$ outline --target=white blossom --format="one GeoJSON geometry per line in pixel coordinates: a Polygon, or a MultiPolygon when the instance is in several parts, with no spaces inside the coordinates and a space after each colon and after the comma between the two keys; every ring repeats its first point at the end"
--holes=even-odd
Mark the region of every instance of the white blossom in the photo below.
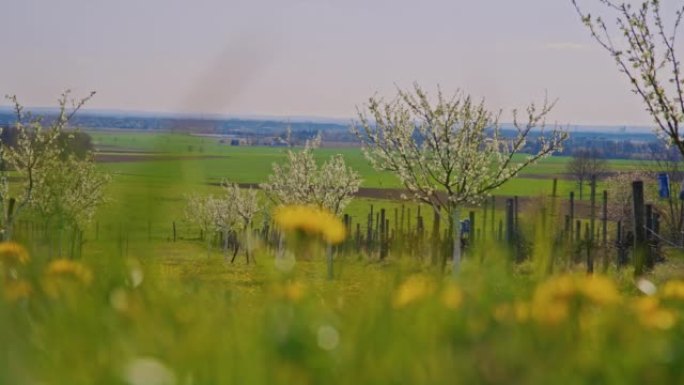
{"type": "MultiPolygon", "coordinates": [[[[431,205],[435,212],[446,211],[453,222],[459,221],[459,209],[466,204],[478,204],[497,188],[529,165],[559,149],[568,134],[555,128],[551,133],[544,133],[545,118],[554,105],[546,101],[540,109],[532,103],[527,109],[527,124],[520,124],[517,111],[513,111],[515,134],[512,138],[504,136],[499,121],[499,113],[492,112],[485,107],[484,102],[474,102],[471,97],[460,92],[451,98],[446,98],[439,90],[436,103],[432,103],[425,92],[416,83],[412,92],[399,90],[397,98],[388,103],[374,97],[370,98],[365,111],[358,110],[359,124],[353,126],[352,130],[363,143],[364,155],[376,169],[393,172],[416,199],[431,205]],[[539,128],[538,151],[521,159],[513,159],[525,148],[529,134],[534,128],[539,128]]],[[[458,268],[461,246],[454,246],[454,272],[458,268]]],[[[460,226],[453,226],[456,245],[460,237],[460,226]]]]}
{"type": "Polygon", "coordinates": [[[198,227],[206,234],[213,232],[219,232],[225,235],[231,232],[245,237],[248,244],[248,230],[255,217],[260,211],[261,205],[256,190],[250,189],[241,189],[238,185],[225,182],[222,185],[223,194],[216,197],[212,195],[204,196],[194,194],[187,197],[185,216],[186,221],[198,227]]]}
{"type": "Polygon", "coordinates": [[[351,128],[364,144],[363,153],[376,169],[390,171],[396,174],[407,189],[418,199],[437,209],[443,209],[450,212],[453,207],[479,203],[490,193],[529,165],[559,149],[568,134],[555,128],[551,133],[544,134],[545,117],[554,105],[546,101],[540,110],[533,104],[527,110],[528,120],[526,124],[519,123],[514,110],[516,134],[510,138],[504,135],[498,120],[499,114],[487,110],[483,102],[475,103],[470,96],[459,93],[449,100],[439,91],[436,104],[431,104],[427,94],[416,84],[413,92],[400,90],[397,100],[387,103],[372,97],[366,107],[368,114],[359,110],[360,123],[351,128]],[[527,143],[527,138],[534,128],[539,128],[539,150],[518,160],[513,156],[520,153],[527,143]]]}
{"type": "Polygon", "coordinates": [[[320,166],[315,161],[313,152],[319,145],[321,137],[317,137],[312,141],[308,141],[303,149],[299,151],[288,150],[286,164],[273,164],[273,173],[268,177],[268,181],[260,185],[270,199],[278,204],[312,204],[329,210],[339,216],[357,191],[362,181],[358,173],[351,168],[346,166],[343,156],[338,154],[331,157],[320,166]]]}
{"type": "Polygon", "coordinates": [[[45,218],[56,218],[80,228],[91,221],[99,205],[106,201],[104,189],[111,179],[109,175],[98,171],[91,155],[81,160],[70,154],[65,160],[50,162],[40,169],[36,171],[34,191],[31,198],[31,207],[35,209],[45,218]]]}
{"type": "Polygon", "coordinates": [[[66,91],[60,96],[57,116],[45,125],[42,119],[25,112],[15,96],[8,97],[13,104],[15,114],[16,144],[10,146],[4,142],[0,148],[0,158],[2,165],[0,180],[0,207],[3,213],[2,224],[5,239],[10,238],[13,224],[16,218],[26,209],[36,210],[47,219],[57,216],[78,228],[92,219],[96,207],[104,201],[104,188],[110,177],[96,170],[92,153],[88,152],[84,159],[78,159],[67,151],[59,142],[59,138],[65,134],[69,122],[76,113],[94,94],[77,101],[69,99],[70,92],[66,91]],[[18,177],[18,184],[10,191],[6,174],[8,169],[12,169],[18,177]],[[15,203],[12,211],[8,209],[11,201],[15,203]],[[66,107],[70,101],[71,108],[66,107]]]}
{"type": "Polygon", "coordinates": [[[684,5],[675,6],[672,12],[662,11],[661,6],[662,2],[658,0],[643,0],[637,3],[606,0],[594,0],[603,6],[596,8],[597,14],[590,14],[583,11],[576,0],[571,0],[578,14],[594,39],[613,59],[619,71],[626,76],[630,84],[632,92],[640,98],[656,126],[655,130],[659,137],[669,145],[675,145],[684,156],[684,136],[681,131],[684,120],[684,77],[677,51],[681,46],[676,40],[679,27],[684,16],[684,5]],[[606,17],[615,19],[606,23],[606,17]]]}

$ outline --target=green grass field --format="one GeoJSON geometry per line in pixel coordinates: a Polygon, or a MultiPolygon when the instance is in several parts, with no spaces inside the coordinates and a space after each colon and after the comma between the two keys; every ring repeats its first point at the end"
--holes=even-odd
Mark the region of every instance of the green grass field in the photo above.
{"type": "MultiPolygon", "coordinates": [[[[181,134],[165,135],[142,133],[100,132],[90,132],[97,146],[116,151],[141,151],[165,154],[166,160],[138,161],[125,161],[129,153],[119,153],[120,161],[101,164],[101,168],[115,176],[110,188],[112,201],[103,208],[98,216],[98,223],[111,229],[121,227],[126,228],[128,233],[147,238],[149,231],[153,237],[164,239],[171,235],[172,222],[176,222],[180,234],[190,233],[195,234],[194,230],[186,229],[182,220],[185,195],[192,193],[220,193],[220,188],[209,185],[224,180],[237,183],[259,183],[265,181],[274,163],[283,161],[287,150],[283,148],[220,145],[216,138],[200,137],[181,134]]],[[[567,158],[550,157],[524,171],[533,178],[517,177],[494,192],[495,195],[529,197],[549,196],[552,191],[552,176],[563,172],[567,158]]],[[[372,169],[358,148],[322,148],[315,151],[320,162],[333,154],[343,154],[347,163],[361,174],[364,180],[362,187],[385,188],[402,188],[399,182],[392,174],[372,169]]],[[[370,204],[388,210],[388,215],[393,215],[393,210],[401,203],[372,199],[356,199],[347,210],[355,222],[360,221],[364,227],[370,204]]],[[[576,188],[574,181],[560,179],[558,183],[558,196],[565,197],[576,188]]],[[[629,169],[638,165],[633,161],[614,161],[609,164],[616,170],[629,169]]],[[[426,223],[431,223],[431,212],[425,206],[422,211],[426,216],[426,223]]],[[[416,205],[406,201],[405,205],[416,212],[416,205]]]]}
{"type": "MultiPolygon", "coordinates": [[[[255,244],[254,263],[229,263],[222,252],[198,241],[199,232],[182,221],[186,193],[219,193],[219,188],[208,183],[223,180],[254,183],[263,181],[273,163],[283,159],[284,149],[220,146],[200,137],[94,133],[97,143],[112,151],[168,152],[166,160],[100,163],[114,177],[108,189],[109,200],[86,231],[83,253],[77,260],[60,259],[53,244],[17,231],[24,248],[0,243],[0,384],[100,384],[137,385],[252,384],[603,384],[683,383],[684,375],[684,277],[681,259],[674,254],[646,277],[648,281],[633,281],[631,267],[619,270],[611,266],[594,278],[586,276],[571,247],[555,245],[550,236],[558,223],[533,222],[523,230],[534,246],[527,261],[513,264],[511,251],[488,239],[469,248],[458,276],[429,262],[430,240],[412,253],[396,252],[382,262],[374,254],[341,252],[335,256],[333,280],[327,279],[326,248],[315,239],[298,233],[287,233],[283,256],[260,241],[255,244]],[[171,240],[174,221],[179,239],[171,240]],[[222,158],[197,158],[217,154],[222,158]]],[[[369,187],[398,187],[392,176],[369,169],[358,149],[320,149],[320,158],[342,151],[349,163],[363,174],[369,187]]],[[[390,219],[402,204],[416,215],[417,204],[357,198],[346,211],[358,221],[364,219],[370,206],[387,209],[390,219]]],[[[502,188],[498,194],[549,195],[550,179],[518,178],[502,188]]],[[[565,159],[550,158],[534,168],[534,173],[552,175],[562,170],[565,159]]],[[[559,194],[566,194],[573,185],[565,180],[559,187],[559,194]]],[[[634,166],[628,162],[613,162],[615,168],[634,166]]],[[[421,206],[429,224],[430,209],[421,206]]]]}
{"type": "MultiPolygon", "coordinates": [[[[240,183],[261,183],[270,172],[272,164],[284,159],[287,149],[271,147],[233,146],[218,143],[218,139],[185,135],[161,135],[146,133],[90,132],[96,145],[104,146],[108,149],[113,148],[169,153],[186,156],[221,156],[227,159],[213,159],[195,160],[196,166],[202,168],[206,177],[211,180],[227,178],[240,183]]],[[[321,148],[316,151],[317,158],[322,161],[334,154],[343,154],[348,165],[360,173],[364,179],[364,187],[395,188],[401,187],[400,182],[390,173],[374,171],[358,148],[321,148]]],[[[549,157],[524,170],[523,175],[547,176],[551,177],[565,173],[568,157],[549,157]]],[[[608,165],[612,171],[629,171],[646,167],[647,162],[630,160],[609,160],[608,165]]],[[[531,182],[532,178],[516,178],[522,182],[511,181],[512,184],[530,185],[526,195],[536,195],[546,190],[531,182]]],[[[524,188],[511,187],[509,191],[525,191],[524,188]]],[[[504,186],[499,194],[509,195],[504,186]]],[[[561,185],[560,192],[565,189],[561,185]]]]}

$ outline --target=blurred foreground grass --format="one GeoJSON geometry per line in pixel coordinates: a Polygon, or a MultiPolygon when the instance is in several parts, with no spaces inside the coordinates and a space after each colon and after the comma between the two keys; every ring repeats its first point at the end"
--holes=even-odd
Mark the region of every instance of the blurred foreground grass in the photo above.
{"type": "MultiPolygon", "coordinates": [[[[505,253],[485,247],[467,259],[456,281],[426,266],[406,261],[379,263],[348,257],[337,260],[335,281],[326,280],[323,254],[276,263],[272,255],[258,253],[256,265],[226,263],[218,253],[207,258],[206,251],[191,243],[152,243],[156,257],[145,257],[145,247],[135,248],[127,259],[108,254],[108,247],[90,249],[80,261],[51,260],[29,250],[30,260],[16,248],[1,246],[3,296],[0,302],[0,384],[482,384],[638,384],[675,384],[684,381],[684,281],[659,282],[659,277],[672,273],[665,265],[653,278],[658,291],[649,296],[637,290],[628,273],[612,272],[613,278],[569,274],[536,279],[528,265],[510,266],[505,253]]],[[[649,294],[654,290],[645,280],[638,285],[649,294]]]]}

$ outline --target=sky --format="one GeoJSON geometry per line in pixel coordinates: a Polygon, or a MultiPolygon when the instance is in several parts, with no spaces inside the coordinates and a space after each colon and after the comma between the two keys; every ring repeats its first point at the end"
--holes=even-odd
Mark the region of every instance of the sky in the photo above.
{"type": "MultiPolygon", "coordinates": [[[[561,124],[625,125],[651,125],[650,119],[611,58],[592,41],[569,0],[116,0],[0,0],[0,94],[16,94],[25,106],[53,106],[61,91],[67,88],[82,96],[94,89],[98,93],[87,107],[100,109],[240,115],[303,116],[352,118],[370,96],[393,97],[397,88],[408,88],[416,81],[429,91],[439,85],[446,94],[460,90],[486,100],[487,107],[509,111],[543,99],[545,93],[559,101],[549,118],[561,124]]],[[[597,0],[585,0],[589,10],[597,0]]]]}

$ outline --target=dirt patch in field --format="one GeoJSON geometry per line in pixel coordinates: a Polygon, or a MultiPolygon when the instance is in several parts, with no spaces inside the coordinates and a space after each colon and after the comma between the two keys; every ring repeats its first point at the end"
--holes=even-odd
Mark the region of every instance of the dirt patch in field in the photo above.
{"type": "MultiPolygon", "coordinates": [[[[411,195],[404,189],[378,188],[360,188],[355,196],[361,198],[398,201],[403,201],[402,195],[409,196],[411,195]]],[[[541,198],[537,197],[518,197],[519,212],[524,215],[527,214],[532,214],[541,207],[541,198]]],[[[589,218],[591,212],[590,201],[575,201],[575,218],[589,218]]],[[[559,215],[564,216],[569,214],[569,200],[562,198],[556,198],[556,203],[559,208],[559,215]]],[[[496,209],[501,210],[505,208],[508,199],[514,199],[514,196],[509,196],[499,195],[494,197],[495,201],[496,209]]],[[[238,187],[245,188],[252,188],[259,189],[259,185],[254,183],[240,183],[238,187]]],[[[601,204],[598,199],[596,208],[597,220],[601,215],[601,204]]],[[[475,206],[467,205],[465,210],[481,210],[484,206],[475,206]]],[[[220,186],[222,183],[212,182],[209,185],[220,186]]],[[[443,200],[447,199],[445,195],[441,193],[443,200]]],[[[489,203],[491,206],[491,199],[489,203]]]]}
{"type": "Polygon", "coordinates": [[[125,153],[148,154],[160,154],[157,152],[151,151],[143,149],[137,148],[131,148],[113,145],[96,145],[95,148],[97,153],[125,153]]]}
{"type": "Polygon", "coordinates": [[[162,155],[154,153],[140,153],[140,154],[124,153],[118,154],[110,153],[104,154],[95,154],[95,161],[99,163],[112,163],[135,162],[162,161],[177,160],[193,160],[216,159],[222,159],[229,158],[226,156],[212,155],[199,156],[191,155],[162,155]]]}
{"type": "MultiPolygon", "coordinates": [[[[554,174],[543,174],[525,173],[521,173],[516,176],[520,178],[534,179],[538,179],[553,180],[555,177],[559,180],[576,180],[575,176],[571,174],[564,173],[554,174]]],[[[621,172],[615,171],[609,171],[603,173],[600,179],[603,179],[614,176],[621,172]]]]}
{"type": "Polygon", "coordinates": [[[553,180],[555,177],[559,180],[572,180],[575,178],[571,175],[567,174],[543,174],[527,173],[517,174],[517,178],[535,179],[553,180]]]}

